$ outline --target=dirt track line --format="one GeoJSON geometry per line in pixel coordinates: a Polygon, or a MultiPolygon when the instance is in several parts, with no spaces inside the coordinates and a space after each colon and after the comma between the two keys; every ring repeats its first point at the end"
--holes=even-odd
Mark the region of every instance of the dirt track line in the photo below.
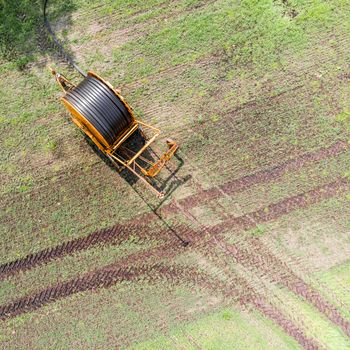
{"type": "MultiPolygon", "coordinates": [[[[256,184],[267,182],[280,177],[288,171],[300,169],[307,164],[319,161],[327,158],[336,156],[349,149],[348,143],[344,141],[339,141],[329,147],[320,149],[314,152],[305,154],[301,156],[285,162],[268,169],[257,172],[226,183],[220,186],[211,188],[206,190],[202,190],[195,194],[187,197],[179,201],[182,206],[187,209],[197,206],[203,202],[219,198],[222,196],[222,191],[226,191],[227,194],[233,194],[256,184]]],[[[161,208],[158,212],[164,217],[172,213],[178,212],[178,208],[173,203],[169,203],[161,208]]],[[[142,224],[154,219],[154,213],[145,213],[132,222],[142,224]]],[[[4,202],[4,200],[7,195],[1,197],[5,207],[8,201],[13,200],[10,197],[4,202]]],[[[101,166],[102,162],[95,162],[97,166],[101,166]]],[[[79,170],[78,167],[73,173],[73,174],[79,170]]],[[[18,194],[15,196],[22,196],[22,194],[18,194]]],[[[30,194],[33,195],[33,190],[30,194]]]]}
{"type": "MultiPolygon", "coordinates": [[[[313,339],[306,336],[302,329],[293,323],[293,321],[286,316],[279,310],[268,302],[265,297],[252,286],[248,282],[245,278],[236,274],[228,264],[227,255],[227,248],[221,249],[219,250],[225,254],[225,257],[220,257],[215,249],[215,247],[221,248],[221,239],[217,240],[217,236],[212,236],[210,240],[205,244],[200,244],[200,250],[216,267],[220,267],[220,270],[223,275],[228,277],[228,280],[222,281],[213,276],[207,281],[205,281],[205,287],[210,290],[219,291],[227,298],[239,301],[241,305],[252,305],[266,317],[270,319],[283,329],[288,334],[292,337],[305,349],[322,349],[324,348],[313,339]],[[208,244],[212,244],[216,246],[209,248],[208,244]],[[216,259],[213,260],[214,255],[216,259]]],[[[198,285],[198,279],[196,284],[198,285]]]]}
{"type": "Polygon", "coordinates": [[[216,225],[209,228],[210,232],[215,233],[220,233],[228,227],[244,230],[250,229],[255,227],[259,224],[274,220],[295,210],[301,209],[320,202],[321,201],[332,197],[340,193],[344,190],[349,189],[350,185],[350,180],[344,178],[340,178],[335,181],[318,187],[305,193],[301,193],[296,195],[271,204],[266,207],[260,209],[238,217],[232,217],[216,225]]]}
{"type": "MultiPolygon", "coordinates": [[[[259,295],[253,294],[249,286],[245,288],[238,288],[246,283],[239,278],[231,279],[229,284],[217,280],[213,280],[211,276],[207,274],[191,268],[175,266],[167,266],[160,264],[146,266],[123,268],[104,268],[87,274],[79,278],[72,279],[67,282],[58,284],[16,300],[6,305],[0,306],[0,319],[5,320],[22,314],[28,312],[36,310],[50,303],[77,293],[100,288],[107,288],[124,281],[138,280],[144,280],[151,284],[165,279],[171,283],[182,284],[185,282],[202,287],[206,290],[210,290],[216,293],[222,293],[227,297],[233,298],[237,301],[244,304],[250,303],[256,307],[262,314],[271,319],[284,329],[287,333],[293,337],[306,349],[320,349],[320,346],[313,340],[309,338],[296,326],[279,311],[270,305],[259,295]],[[245,295],[242,295],[242,290],[244,290],[245,295]]],[[[172,249],[168,249],[171,254],[172,249]]]]}
{"type": "MultiPolygon", "coordinates": [[[[291,336],[302,346],[306,349],[321,349],[322,347],[313,339],[308,338],[303,331],[274,306],[271,305],[262,294],[243,277],[237,276],[233,284],[239,283],[237,284],[245,291],[245,295],[240,295],[241,302],[244,304],[251,304],[264,315],[269,318],[282,328],[285,332],[291,336]]],[[[198,242],[197,248],[213,263],[227,276],[232,277],[232,272],[235,274],[228,262],[232,256],[232,254],[227,243],[223,238],[218,235],[213,235],[209,228],[205,230],[211,238],[208,240],[206,245],[198,242]],[[220,257],[216,251],[217,247],[225,256],[220,257]],[[216,262],[213,261],[213,254],[217,257],[216,262]]],[[[242,260],[243,254],[237,254],[242,249],[239,247],[235,249],[236,259],[236,262],[243,266],[247,265],[242,260]]],[[[258,258],[264,259],[263,254],[258,258]]]]}
{"type": "Polygon", "coordinates": [[[337,309],[326,300],[314,289],[305,282],[298,276],[282,261],[271,253],[262,243],[259,238],[255,237],[249,240],[248,245],[245,249],[233,244],[227,244],[224,240],[217,238],[224,247],[227,252],[241,265],[253,271],[257,272],[262,276],[268,277],[271,281],[276,282],[284,286],[294,293],[296,296],[300,297],[308,302],[312,305],[332,322],[343,330],[348,337],[350,337],[350,323],[344,319],[337,309]]]}
{"type": "MultiPolygon", "coordinates": [[[[239,293],[239,297],[242,303],[245,304],[250,303],[264,315],[272,320],[282,328],[285,332],[291,336],[302,346],[306,349],[321,349],[322,347],[312,339],[308,338],[300,328],[293,323],[293,321],[284,316],[282,312],[275,307],[268,303],[265,299],[254,287],[250,285],[248,281],[242,277],[237,276],[228,263],[227,257],[230,257],[231,253],[227,246],[227,243],[218,235],[213,235],[210,228],[204,227],[202,225],[202,231],[206,233],[207,240],[204,244],[203,240],[197,240],[197,243],[194,249],[199,248],[205,256],[207,256],[210,261],[220,267],[220,270],[224,275],[229,276],[229,285],[226,289],[231,285],[240,286],[239,293]],[[217,247],[225,254],[224,258],[219,256],[215,249],[217,247]],[[213,260],[213,255],[217,258],[216,263],[213,260]],[[208,249],[211,244],[212,248],[208,249]],[[232,282],[232,275],[234,279],[232,282]]],[[[192,215],[179,205],[179,209],[183,211],[185,215],[192,215]]],[[[226,296],[232,296],[232,291],[226,292],[226,296]]],[[[243,265],[241,260],[237,258],[237,262],[243,265]]],[[[215,229],[213,233],[217,233],[215,229]]]]}
{"type": "Polygon", "coordinates": [[[225,241],[213,235],[206,245],[197,246],[200,250],[216,267],[220,267],[220,271],[229,278],[229,281],[221,282],[210,280],[209,289],[215,286],[216,290],[220,289],[225,296],[229,298],[238,298],[242,305],[251,305],[257,309],[261,314],[270,319],[278,325],[288,334],[292,337],[305,349],[320,349],[324,348],[313,339],[306,336],[302,329],[293,323],[293,320],[290,319],[274,306],[269,303],[263,295],[259,292],[243,277],[237,276],[228,263],[228,259],[231,255],[227,253],[227,247],[220,244],[225,241]],[[215,249],[217,247],[225,254],[224,258],[219,256],[215,249]],[[222,287],[218,289],[218,283],[222,283],[222,287]],[[213,253],[217,259],[213,261],[213,253]],[[232,286],[239,286],[239,288],[232,288],[232,286]],[[209,248],[208,244],[212,244],[213,246],[209,248]]]}
{"type": "Polygon", "coordinates": [[[252,302],[256,309],[279,325],[284,331],[296,340],[302,347],[306,349],[311,350],[321,349],[322,347],[313,340],[307,337],[302,330],[301,330],[296,326],[288,319],[277,309],[268,304],[262,299],[255,298],[252,302]]]}
{"type": "MultiPolygon", "coordinates": [[[[117,268],[121,271],[123,269],[127,271],[131,266],[136,266],[141,267],[147,264],[149,265],[152,259],[157,262],[164,258],[171,258],[184,251],[184,247],[180,244],[177,238],[173,235],[171,235],[173,229],[164,229],[156,233],[157,238],[163,237],[166,242],[151,248],[144,250],[138,251],[129,255],[122,257],[117,261],[101,268],[100,270],[113,270],[117,268]]],[[[190,228],[182,225],[178,225],[178,226],[174,228],[179,234],[183,235],[187,234],[187,237],[196,237],[193,235],[197,234],[190,228]]]]}
{"type": "MultiPolygon", "coordinates": [[[[156,272],[162,275],[166,275],[170,280],[172,276],[168,271],[168,267],[157,264],[146,269],[145,266],[139,267],[130,267],[127,269],[121,269],[117,268],[113,269],[104,268],[87,274],[79,278],[74,278],[66,282],[49,287],[34,294],[20,298],[6,305],[0,306],[0,319],[4,320],[27,312],[35,310],[47,304],[77,293],[98,288],[106,288],[118,282],[129,281],[145,275],[148,271],[150,275],[149,282],[156,272]]],[[[175,275],[174,271],[171,272],[175,275]]]]}
{"type": "MultiPolygon", "coordinates": [[[[60,292],[57,297],[57,292],[51,288],[47,289],[43,292],[37,292],[34,296],[30,296],[16,300],[0,309],[4,314],[4,318],[16,315],[28,311],[32,310],[33,306],[36,308],[55,300],[75,293],[82,290],[75,288],[71,289],[64,287],[66,283],[54,288],[61,290],[63,287],[63,292],[60,292]],[[44,295],[48,294],[56,297],[54,298],[48,298],[44,295]],[[41,300],[42,296],[45,299],[41,300]]],[[[117,268],[121,274],[127,275],[131,265],[141,261],[143,262],[153,257],[157,260],[160,258],[168,258],[177,255],[180,250],[175,248],[173,243],[158,247],[146,252],[139,252],[127,257],[118,263],[118,269],[115,264],[102,269],[96,272],[103,276],[104,271],[113,271],[117,268]]],[[[268,309],[265,302],[265,308],[260,310],[265,316],[270,317],[274,315],[273,321],[280,325],[289,334],[294,337],[303,346],[308,349],[313,349],[320,348],[314,342],[303,335],[301,331],[288,320],[282,316],[281,312],[272,308],[268,309]],[[270,310],[268,314],[266,310],[270,310]]],[[[230,295],[241,300],[248,300],[259,297],[260,301],[262,297],[256,294],[244,280],[236,277],[232,280],[232,274],[230,285],[243,287],[244,293],[243,296],[241,290],[233,289],[230,290],[230,295]],[[248,297],[247,292],[250,296],[248,297]]],[[[78,280],[71,280],[69,286],[78,284],[82,284],[84,288],[85,282],[78,280]]],[[[190,279],[198,284],[199,281],[192,270],[190,279]]],[[[207,287],[217,286],[219,282],[207,281],[207,287]]],[[[194,238],[203,246],[203,240],[198,236],[194,238]]],[[[95,287],[87,288],[88,289],[102,287],[106,287],[106,284],[99,285],[95,287]]],[[[100,279],[96,277],[93,279],[99,283],[100,279]]],[[[143,266],[139,266],[140,271],[146,268],[143,266]]],[[[91,273],[83,277],[86,279],[91,273]]],[[[118,283],[117,279],[112,283],[118,283]]],[[[172,271],[172,267],[168,270],[172,271]]],[[[181,278],[185,277],[182,274],[181,278]]]]}
{"type": "Polygon", "coordinates": [[[89,235],[66,242],[57,246],[40,251],[29,255],[23,258],[10,262],[4,264],[0,266],[0,280],[8,276],[16,273],[20,271],[24,271],[49,262],[56,259],[81,251],[85,250],[96,245],[105,243],[106,244],[119,243],[124,240],[127,240],[130,235],[135,234],[139,240],[144,239],[142,240],[152,239],[149,235],[149,226],[134,225],[130,224],[126,226],[118,225],[113,227],[113,228],[97,231],[89,235]]]}
{"type": "Polygon", "coordinates": [[[285,283],[286,287],[287,287],[297,295],[301,296],[323,314],[334,324],[340,327],[350,339],[350,323],[346,320],[343,317],[338,311],[336,307],[327,302],[318,292],[308,285],[301,279],[297,279],[293,281],[289,280],[283,281],[279,281],[285,283]]]}
{"type": "MultiPolygon", "coordinates": [[[[76,252],[87,249],[95,245],[103,243],[115,244],[119,244],[133,234],[137,234],[137,238],[143,242],[154,241],[154,236],[163,243],[145,251],[139,251],[123,258],[117,263],[120,267],[128,268],[128,266],[137,264],[153,257],[161,258],[164,251],[171,249],[174,255],[183,250],[183,246],[173,233],[175,232],[182,236],[186,236],[187,239],[195,239],[195,233],[189,226],[179,225],[171,228],[164,228],[158,231],[154,230],[151,237],[149,227],[141,227],[137,226],[131,228],[118,226],[118,230],[113,229],[100,231],[94,233],[92,239],[90,239],[91,235],[67,242],[54,248],[41,251],[36,254],[30,255],[22,259],[17,260],[7,264],[2,265],[3,269],[0,276],[0,280],[21,271],[28,270],[51,261],[76,252]]],[[[107,267],[112,269],[116,264],[112,264],[107,267]]]]}
{"type": "Polygon", "coordinates": [[[241,265],[269,276],[270,279],[283,285],[292,291],[293,293],[309,302],[332,322],[343,330],[348,337],[350,337],[350,323],[344,319],[334,306],[328,302],[315,290],[306,283],[299,277],[283,262],[272,254],[262,243],[259,238],[254,237],[249,240],[248,248],[244,249],[237,244],[229,244],[219,237],[220,233],[228,229],[238,229],[243,230],[255,227],[258,223],[270,221],[297,209],[302,208],[316,203],[324,199],[329,198],[350,187],[350,181],[346,179],[342,178],[333,182],[310,191],[293,197],[288,198],[278,203],[269,205],[267,210],[264,208],[257,211],[238,218],[229,219],[220,224],[204,229],[215,238],[211,241],[228,252],[241,265]]]}
{"type": "MultiPolygon", "coordinates": [[[[95,232],[87,236],[72,240],[55,247],[46,249],[11,262],[6,263],[0,266],[0,280],[8,276],[16,273],[20,271],[28,270],[37,266],[76,252],[85,250],[95,245],[103,243],[119,242],[128,238],[130,234],[137,233],[137,237],[150,237],[146,220],[145,226],[137,224],[118,225],[110,229],[95,232]]],[[[330,184],[325,185],[308,192],[291,197],[270,205],[266,208],[262,208],[254,212],[246,214],[240,217],[236,217],[230,218],[215,226],[210,228],[210,232],[215,232],[219,233],[227,228],[247,229],[255,227],[256,223],[260,223],[272,220],[288,213],[296,209],[305,207],[312,204],[335,195],[340,189],[349,184],[349,180],[341,179],[330,184]]],[[[161,233],[156,237],[162,238],[161,233]]],[[[177,210],[182,210],[177,206],[177,210]]]]}
{"type": "MultiPolygon", "coordinates": [[[[170,282],[178,283],[184,280],[193,284],[198,284],[210,288],[216,285],[216,290],[224,288],[224,285],[219,281],[212,283],[210,281],[210,275],[204,273],[189,267],[182,267],[177,265],[168,266],[160,263],[148,264],[144,264],[140,266],[134,266],[130,264],[131,257],[123,261],[123,264],[115,264],[87,273],[81,277],[73,278],[66,282],[60,283],[38,291],[32,294],[17,299],[5,305],[0,306],[0,319],[4,320],[31,311],[35,310],[47,304],[80,292],[102,288],[107,288],[117,283],[133,280],[139,278],[151,283],[161,280],[165,277],[170,282]]],[[[171,256],[176,254],[170,245],[166,248],[158,249],[158,261],[161,256],[171,256]]],[[[235,286],[239,283],[236,281],[235,286]]]]}
{"type": "MultiPolygon", "coordinates": [[[[195,194],[175,202],[170,202],[156,211],[164,218],[171,214],[175,214],[181,211],[180,207],[186,210],[193,208],[211,200],[220,198],[223,194],[223,192],[229,195],[242,191],[256,184],[268,182],[280,177],[288,171],[300,169],[307,164],[320,161],[327,158],[336,156],[344,152],[349,149],[349,144],[344,141],[339,141],[328,147],[322,148],[314,152],[308,153],[270,168],[231,181],[219,186],[214,186],[206,190],[200,190],[195,194]]],[[[154,218],[153,213],[146,213],[133,220],[134,223],[143,223],[151,221],[154,218]]]]}
{"type": "Polygon", "coordinates": [[[238,276],[232,277],[232,271],[228,282],[219,281],[210,277],[206,282],[197,277],[196,280],[196,285],[201,285],[203,282],[204,287],[215,292],[220,292],[227,298],[238,300],[243,305],[248,306],[249,304],[256,308],[261,314],[270,319],[283,329],[286,333],[292,337],[304,348],[310,350],[322,349],[324,348],[313,339],[306,336],[305,333],[277,308],[266,301],[266,299],[249,285],[246,280],[238,276]]]}
{"type": "MultiPolygon", "coordinates": [[[[44,250],[21,259],[4,264],[0,266],[0,279],[6,276],[17,272],[21,270],[27,270],[36,266],[78,251],[82,251],[96,244],[112,242],[118,235],[118,240],[125,239],[128,235],[137,230],[139,237],[143,233],[147,236],[146,228],[135,225],[129,226],[121,226],[119,225],[114,228],[95,232],[87,236],[66,242],[58,246],[44,250]]],[[[345,179],[341,179],[332,183],[317,188],[304,194],[300,194],[286,199],[251,213],[235,218],[229,219],[211,228],[211,232],[215,231],[219,233],[229,225],[231,228],[235,226],[242,229],[247,229],[256,226],[256,222],[260,223],[265,222],[286,214],[293,210],[307,206],[334,195],[343,187],[350,182],[345,179]]]]}
{"type": "MultiPolygon", "coordinates": [[[[340,141],[327,148],[322,148],[312,153],[307,153],[297,158],[287,161],[276,166],[275,167],[260,171],[226,183],[220,186],[211,188],[183,199],[178,202],[183,208],[188,209],[192,208],[206,201],[216,199],[221,197],[223,192],[231,195],[257,184],[269,182],[284,175],[287,171],[297,171],[307,164],[317,162],[327,158],[336,156],[349,149],[348,142],[340,141]]],[[[178,209],[174,206],[167,206],[161,209],[161,214],[165,215],[178,209]]]]}
{"type": "Polygon", "coordinates": [[[124,236],[126,232],[119,226],[112,227],[114,228],[95,232],[87,236],[66,242],[60,245],[37,252],[20,259],[0,265],[0,278],[3,278],[9,274],[12,274],[21,270],[23,271],[34,267],[38,265],[46,263],[50,261],[78,251],[83,250],[98,243],[110,242],[115,239],[117,235],[124,236]]]}

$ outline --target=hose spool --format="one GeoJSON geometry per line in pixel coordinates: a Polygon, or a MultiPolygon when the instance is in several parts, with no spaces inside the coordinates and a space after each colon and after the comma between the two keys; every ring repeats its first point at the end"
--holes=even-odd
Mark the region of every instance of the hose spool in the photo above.
{"type": "Polygon", "coordinates": [[[135,121],[131,108],[127,104],[109,85],[109,84],[90,71],[87,76],[78,85],[71,89],[62,97],[62,101],[78,121],[102,144],[109,149],[125,132],[130,129],[135,121]]]}
{"type": "Polygon", "coordinates": [[[54,70],[50,68],[53,75],[64,93],[61,99],[65,106],[72,113],[73,121],[120,170],[126,168],[146,184],[159,198],[165,195],[152,185],[146,178],[152,178],[156,176],[170,159],[173,157],[178,148],[177,142],[169,139],[165,141],[169,150],[162,155],[156,161],[145,158],[144,153],[158,137],[161,132],[158,128],[145,123],[139,120],[136,120],[132,109],[121,95],[119,90],[114,89],[112,85],[93,72],[89,71],[82,81],[77,85],[75,85],[62,75],[54,70]],[[141,147],[137,149],[129,149],[125,142],[138,130],[142,131],[140,133],[144,140],[141,147]],[[119,154],[119,149],[122,154],[119,154]]]}
{"type": "Polygon", "coordinates": [[[44,0],[43,7],[44,22],[47,29],[52,38],[65,58],[84,78],[79,84],[75,85],[61,74],[50,68],[51,72],[54,76],[56,81],[64,93],[61,99],[66,108],[71,112],[73,121],[120,170],[126,168],[138,178],[160,198],[165,194],[159,190],[145,178],[154,178],[174,155],[178,148],[177,143],[169,138],[166,142],[168,149],[156,162],[146,159],[143,154],[159,136],[160,130],[139,120],[136,120],[132,109],[116,89],[110,84],[91,71],[86,74],[65,51],[62,45],[53,32],[47,17],[47,6],[48,0],[44,0]],[[131,150],[126,147],[125,143],[138,129],[146,141],[139,150],[131,150]],[[140,130],[142,126],[154,135],[147,138],[145,132],[140,130]],[[123,150],[123,156],[119,155],[117,150],[123,150]]]}

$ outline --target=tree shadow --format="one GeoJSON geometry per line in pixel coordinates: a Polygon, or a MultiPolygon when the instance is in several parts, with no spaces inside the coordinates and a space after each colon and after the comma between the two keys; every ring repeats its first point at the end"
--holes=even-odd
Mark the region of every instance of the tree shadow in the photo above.
{"type": "MultiPolygon", "coordinates": [[[[58,49],[57,45],[52,39],[47,29],[44,24],[43,0],[4,0],[0,2],[0,59],[14,63],[19,70],[24,70],[29,63],[36,62],[39,56],[46,54],[54,58],[55,60],[65,58],[58,49]]],[[[68,27],[71,25],[71,13],[77,8],[72,0],[58,1],[60,0],[49,0],[47,6],[47,17],[50,22],[64,19],[64,25],[68,27]]],[[[39,60],[45,65],[46,61],[39,60]]]]}

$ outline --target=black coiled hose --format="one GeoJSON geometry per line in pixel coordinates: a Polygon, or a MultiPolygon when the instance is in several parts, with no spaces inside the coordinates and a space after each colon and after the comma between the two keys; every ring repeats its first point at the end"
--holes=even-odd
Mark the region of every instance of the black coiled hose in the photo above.
{"type": "Polygon", "coordinates": [[[90,122],[110,145],[113,144],[124,130],[129,127],[132,122],[132,118],[128,110],[122,102],[104,83],[92,76],[87,76],[84,80],[73,89],[67,92],[63,98],[67,100],[81,114],[90,122]]]}

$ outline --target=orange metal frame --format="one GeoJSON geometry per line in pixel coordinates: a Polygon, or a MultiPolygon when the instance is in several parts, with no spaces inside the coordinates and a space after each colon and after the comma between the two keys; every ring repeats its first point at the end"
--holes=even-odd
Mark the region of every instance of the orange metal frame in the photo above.
{"type": "MultiPolygon", "coordinates": [[[[126,168],[136,176],[159,197],[163,197],[164,193],[157,190],[147,179],[147,177],[155,177],[172,157],[178,149],[178,144],[170,139],[166,141],[169,150],[163,154],[155,163],[150,161],[141,155],[155,142],[161,132],[159,129],[140,121],[136,119],[133,110],[123,97],[119,90],[115,89],[110,83],[104,80],[96,74],[92,72],[88,72],[88,76],[93,76],[107,86],[123,103],[129,112],[132,118],[132,122],[125,131],[121,133],[117,139],[113,144],[109,144],[105,139],[88,120],[71,105],[63,96],[61,99],[63,103],[72,115],[72,120],[94,143],[119,169],[120,171],[126,168]],[[135,131],[139,129],[147,142],[136,152],[127,148],[124,143],[135,131]],[[142,129],[143,128],[152,132],[152,136],[147,139],[142,129]],[[116,152],[121,149],[126,156],[125,159],[116,152]],[[149,164],[148,168],[141,166],[140,162],[149,164]]],[[[50,68],[57,82],[60,86],[64,93],[72,89],[76,86],[62,75],[50,68]]]]}

